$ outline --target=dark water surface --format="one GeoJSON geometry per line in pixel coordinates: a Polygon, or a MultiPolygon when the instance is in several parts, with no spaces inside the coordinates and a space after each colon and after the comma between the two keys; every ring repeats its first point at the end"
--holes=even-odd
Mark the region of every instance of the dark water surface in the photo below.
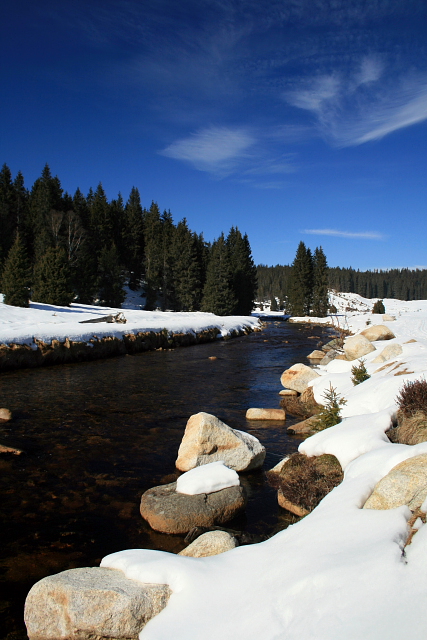
{"type": "MultiPolygon", "coordinates": [[[[158,351],[100,361],[10,372],[0,374],[0,405],[13,410],[14,420],[0,427],[0,442],[23,449],[21,457],[3,453],[0,458],[0,638],[15,640],[26,638],[23,622],[23,603],[30,586],[43,577],[69,568],[98,565],[103,555],[127,548],[150,548],[178,552],[186,545],[182,537],[153,532],[138,513],[141,493],[153,486],[174,481],[179,475],[174,464],[187,420],[192,414],[202,411],[214,414],[230,426],[250,432],[266,446],[267,455],[264,469],[270,469],[284,455],[297,449],[300,439],[286,435],[286,427],[298,420],[289,418],[286,423],[246,422],[245,413],[248,407],[279,407],[280,374],[295,362],[305,362],[306,356],[327,333],[326,329],[270,321],[264,331],[240,338],[170,351],[158,351]]],[[[292,516],[278,507],[275,492],[266,483],[264,470],[240,476],[250,496],[246,513],[226,526],[253,534],[270,535],[292,523],[292,516]]]]}

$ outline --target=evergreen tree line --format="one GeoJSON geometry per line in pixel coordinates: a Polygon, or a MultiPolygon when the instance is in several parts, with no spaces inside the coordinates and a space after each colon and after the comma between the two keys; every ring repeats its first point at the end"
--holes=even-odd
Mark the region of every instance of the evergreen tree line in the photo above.
{"type": "Polygon", "coordinates": [[[148,209],[142,207],[138,189],[133,186],[127,202],[120,195],[109,203],[101,183],[85,196],[78,188],[73,196],[64,191],[57,176],[53,177],[47,164],[30,190],[26,189],[21,172],[13,179],[9,168],[5,163],[0,172],[0,284],[7,304],[27,306],[29,299],[50,304],[69,305],[72,301],[87,304],[99,303],[119,308],[125,297],[124,284],[135,290],[142,286],[145,294],[147,311],[157,308],[181,311],[209,311],[221,315],[248,315],[252,309],[257,287],[257,275],[248,238],[235,227],[212,243],[205,242],[202,235],[190,230],[185,218],[175,225],[170,211],[161,211],[154,201],[148,209]]]}
{"type": "MultiPolygon", "coordinates": [[[[427,300],[427,270],[393,269],[385,271],[381,270],[374,270],[362,271],[351,268],[327,267],[327,280],[328,288],[340,292],[347,292],[356,293],[366,298],[393,298],[401,300],[427,300]]],[[[278,265],[269,267],[265,265],[257,265],[258,282],[257,299],[262,302],[278,297],[281,308],[285,308],[291,287],[292,273],[292,265],[278,265]]]]}
{"type": "Polygon", "coordinates": [[[328,267],[326,257],[321,246],[317,247],[313,253],[304,243],[300,242],[292,265],[288,266],[277,265],[273,268],[262,265],[257,266],[258,282],[258,288],[257,299],[262,302],[271,300],[271,310],[283,309],[288,313],[295,316],[301,316],[312,315],[318,317],[325,317],[328,312],[328,267]]]}

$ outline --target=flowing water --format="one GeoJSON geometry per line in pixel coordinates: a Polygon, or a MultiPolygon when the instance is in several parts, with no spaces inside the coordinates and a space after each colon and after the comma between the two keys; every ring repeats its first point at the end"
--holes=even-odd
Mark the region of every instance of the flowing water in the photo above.
{"type": "MultiPolygon", "coordinates": [[[[14,420],[0,426],[0,442],[23,449],[22,455],[2,454],[0,458],[0,638],[19,640],[26,638],[23,616],[23,603],[30,586],[43,577],[69,568],[98,565],[103,555],[126,548],[149,548],[177,552],[185,546],[183,537],[153,532],[139,514],[140,495],[150,487],[174,481],[179,475],[174,464],[188,417],[200,411],[212,413],[232,427],[247,431],[255,436],[267,447],[265,469],[271,468],[286,454],[296,450],[301,439],[287,435],[286,428],[298,419],[288,418],[287,423],[247,422],[244,415],[248,407],[279,407],[280,374],[295,362],[304,362],[308,352],[315,348],[318,340],[326,339],[328,329],[270,321],[263,332],[235,339],[168,351],[158,351],[100,361],[17,371],[0,374],[0,405],[13,410],[14,420]]],[[[266,482],[264,470],[240,476],[249,496],[246,513],[225,526],[255,535],[268,536],[294,522],[292,516],[277,506],[276,492],[266,482]]]]}

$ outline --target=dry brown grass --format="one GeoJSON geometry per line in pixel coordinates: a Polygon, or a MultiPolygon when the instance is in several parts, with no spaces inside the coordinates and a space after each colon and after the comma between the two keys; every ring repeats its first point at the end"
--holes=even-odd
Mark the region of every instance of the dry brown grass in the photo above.
{"type": "Polygon", "coordinates": [[[292,503],[303,508],[311,512],[329,492],[343,480],[343,473],[340,465],[335,456],[327,454],[320,456],[310,457],[295,452],[283,466],[280,474],[267,473],[269,483],[274,487],[281,490],[285,498],[292,503]]]}

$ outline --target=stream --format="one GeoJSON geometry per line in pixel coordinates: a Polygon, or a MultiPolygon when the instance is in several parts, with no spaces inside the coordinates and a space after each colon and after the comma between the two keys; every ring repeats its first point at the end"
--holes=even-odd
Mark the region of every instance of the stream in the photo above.
{"type": "Polygon", "coordinates": [[[264,473],[285,455],[296,451],[301,439],[287,434],[286,427],[299,420],[289,416],[286,423],[247,422],[244,415],[248,407],[279,407],[280,374],[298,361],[308,363],[306,356],[321,341],[326,342],[331,329],[282,322],[267,322],[264,331],[239,338],[172,350],[156,351],[90,362],[0,373],[0,406],[13,410],[13,420],[0,426],[0,442],[23,450],[22,455],[2,454],[0,458],[1,505],[0,512],[0,639],[23,640],[27,638],[23,621],[23,607],[26,595],[33,584],[47,575],[75,567],[97,566],[104,555],[127,548],[149,548],[178,553],[185,545],[183,536],[162,534],[152,530],[139,514],[140,496],[150,487],[174,481],[179,475],[174,464],[188,417],[200,411],[212,413],[232,427],[247,431],[258,438],[267,449],[264,470],[240,475],[249,497],[246,513],[224,526],[255,535],[270,536],[295,521],[295,517],[278,507],[276,493],[267,483],[264,473]]]}

